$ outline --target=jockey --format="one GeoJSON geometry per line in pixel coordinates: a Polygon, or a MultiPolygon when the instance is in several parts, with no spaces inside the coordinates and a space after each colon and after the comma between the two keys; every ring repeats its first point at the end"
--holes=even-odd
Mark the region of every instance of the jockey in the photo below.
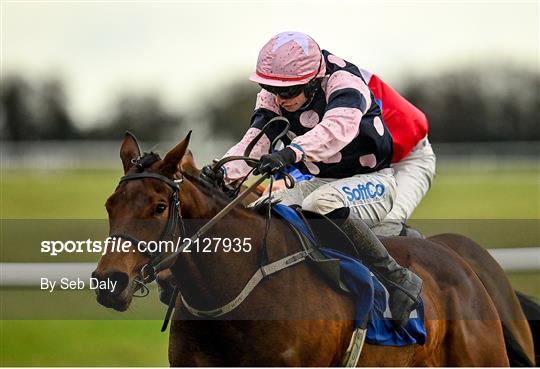
{"type": "MultiPolygon", "coordinates": [[[[427,121],[422,113],[374,75],[324,50],[309,36],[299,32],[283,32],[274,37],[260,50],[256,70],[249,78],[261,86],[249,129],[240,142],[231,148],[224,156],[242,155],[245,149],[265,124],[275,117],[282,116],[289,120],[291,127],[283,142],[287,145],[279,151],[268,154],[271,142],[284,127],[280,120],[263,135],[251,152],[251,156],[261,160],[254,173],[272,174],[292,164],[302,173],[314,177],[297,183],[292,189],[283,189],[272,194],[285,205],[299,204],[303,209],[332,217],[346,218],[340,227],[355,244],[370,270],[377,275],[390,291],[390,307],[393,318],[400,327],[404,326],[418,302],[422,281],[416,274],[398,264],[370,228],[380,229],[380,233],[399,234],[404,221],[409,217],[429,188],[434,171],[434,156],[426,137],[427,121]],[[393,129],[386,125],[385,120],[392,121],[393,129]]],[[[201,170],[201,179],[215,186],[240,180],[252,169],[242,161],[226,163],[219,173],[214,173],[208,165],[201,170]]]]}

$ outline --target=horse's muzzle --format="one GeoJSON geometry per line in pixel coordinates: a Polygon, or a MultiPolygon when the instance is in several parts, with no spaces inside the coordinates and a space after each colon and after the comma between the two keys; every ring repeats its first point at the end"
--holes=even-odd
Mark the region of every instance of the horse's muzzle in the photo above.
{"type": "Polygon", "coordinates": [[[102,289],[100,288],[96,289],[97,302],[105,307],[112,308],[119,311],[125,311],[129,305],[130,299],[126,299],[123,292],[125,291],[129,284],[129,276],[125,273],[118,271],[111,271],[104,274],[104,275],[94,271],[92,274],[92,278],[96,278],[99,282],[106,281],[115,286],[113,289],[102,289]]]}

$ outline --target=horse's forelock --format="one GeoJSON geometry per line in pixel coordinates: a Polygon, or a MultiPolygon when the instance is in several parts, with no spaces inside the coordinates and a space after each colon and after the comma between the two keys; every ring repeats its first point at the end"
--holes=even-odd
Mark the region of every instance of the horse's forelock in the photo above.
{"type": "Polygon", "coordinates": [[[156,163],[162,160],[159,154],[152,152],[144,152],[142,156],[138,158],[135,164],[136,168],[137,168],[137,172],[143,172],[148,169],[150,168],[156,163]]]}

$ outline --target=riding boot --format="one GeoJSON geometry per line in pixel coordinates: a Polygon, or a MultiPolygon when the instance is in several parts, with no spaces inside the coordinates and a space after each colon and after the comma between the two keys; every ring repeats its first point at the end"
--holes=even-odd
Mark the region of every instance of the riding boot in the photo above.
{"type": "Polygon", "coordinates": [[[341,228],[347,235],[358,249],[362,259],[366,263],[369,268],[381,281],[387,288],[390,294],[390,309],[394,322],[398,327],[403,328],[409,320],[410,313],[418,306],[420,293],[422,286],[422,282],[421,278],[411,271],[399,265],[393,257],[389,255],[385,247],[365,223],[361,220],[353,220],[349,217],[341,224],[341,228]]]}

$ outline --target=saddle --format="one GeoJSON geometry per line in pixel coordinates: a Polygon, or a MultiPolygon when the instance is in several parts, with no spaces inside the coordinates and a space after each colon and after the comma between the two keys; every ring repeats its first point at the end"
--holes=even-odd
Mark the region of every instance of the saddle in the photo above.
{"type": "MultiPolygon", "coordinates": [[[[330,280],[331,284],[343,292],[350,293],[341,275],[339,259],[331,258],[327,252],[320,252],[330,246],[335,251],[361,261],[363,257],[353,242],[341,228],[342,224],[348,216],[349,212],[346,208],[336,210],[326,215],[304,210],[298,205],[285,206],[276,201],[272,201],[267,198],[255,205],[254,210],[263,215],[268,215],[268,206],[270,206],[273,214],[286,221],[290,228],[295,232],[305,251],[308,251],[309,258],[320,272],[330,280]]],[[[399,236],[418,238],[424,238],[420,232],[403,223],[403,228],[399,236]]]]}
{"type": "MultiPolygon", "coordinates": [[[[272,214],[285,220],[297,235],[305,251],[308,251],[308,259],[315,267],[337,290],[351,296],[356,305],[355,320],[355,332],[361,332],[350,342],[353,346],[361,349],[364,336],[367,342],[378,345],[401,346],[412,344],[425,344],[426,334],[423,317],[423,306],[422,302],[411,314],[411,318],[403,330],[395,330],[389,306],[389,292],[361,261],[362,257],[352,242],[340,229],[340,224],[346,217],[338,212],[330,213],[330,217],[302,210],[297,206],[286,206],[275,202],[271,206],[272,214]]],[[[268,201],[264,207],[256,207],[260,211],[268,211],[268,201]]]]}
{"type": "Polygon", "coordinates": [[[284,219],[294,233],[295,232],[303,247],[309,254],[308,260],[312,262],[316,268],[323,276],[327,278],[332,285],[340,291],[348,294],[350,291],[343,280],[341,273],[340,260],[335,258],[331,258],[323,254],[319,249],[325,245],[331,245],[336,250],[360,260],[360,256],[351,240],[347,236],[340,228],[341,221],[338,213],[332,218],[316,213],[304,210],[299,205],[286,206],[266,200],[256,205],[254,210],[261,214],[267,214],[268,206],[272,206],[272,213],[279,218],[284,219]]]}

